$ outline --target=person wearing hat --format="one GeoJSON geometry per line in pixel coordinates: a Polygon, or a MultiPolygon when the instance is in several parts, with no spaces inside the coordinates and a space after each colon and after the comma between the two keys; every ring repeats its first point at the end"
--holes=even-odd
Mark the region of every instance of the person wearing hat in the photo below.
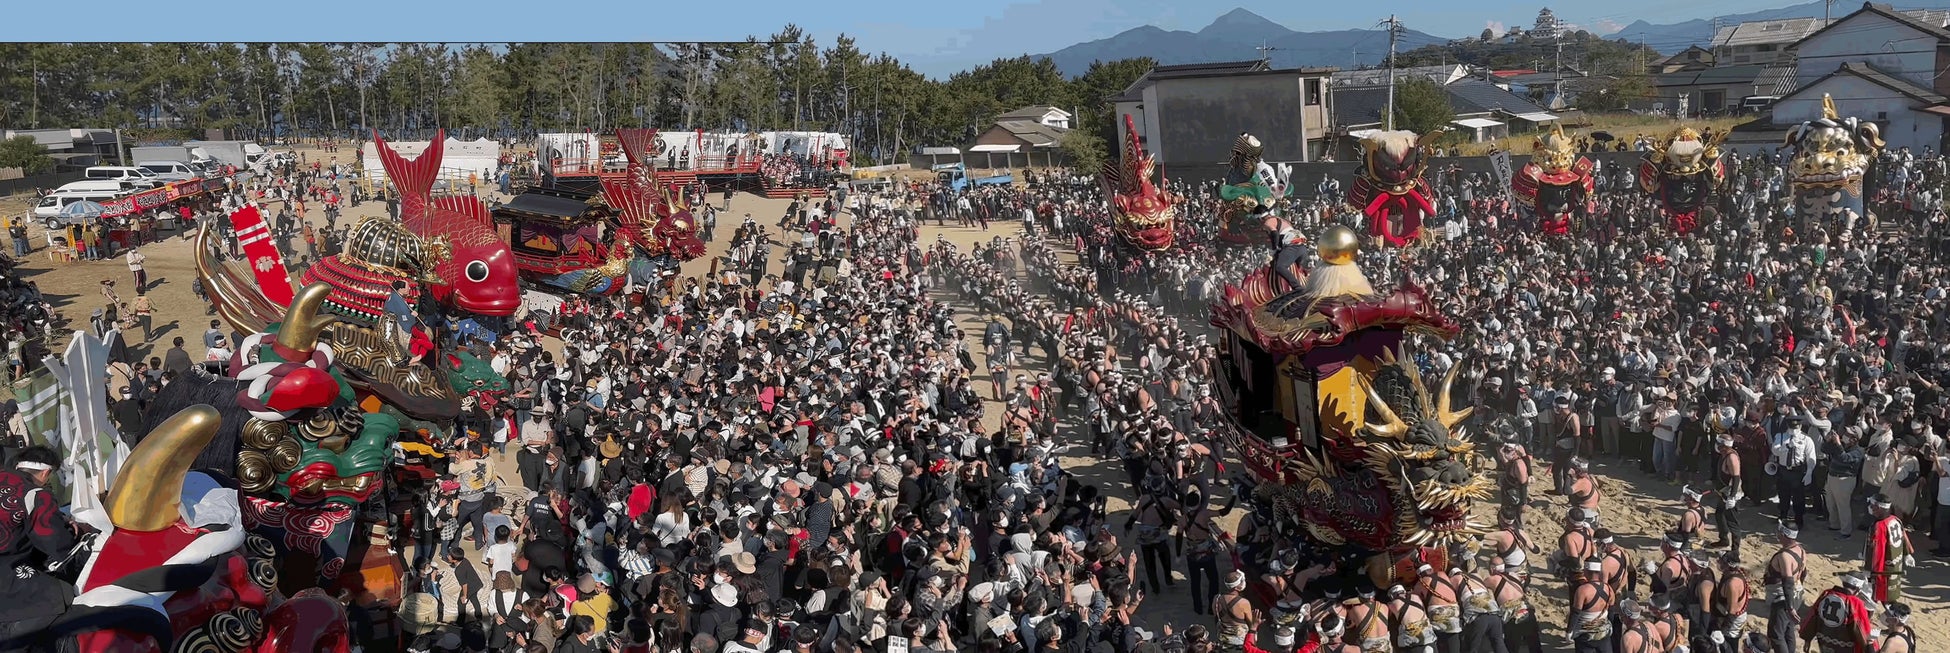
{"type": "Polygon", "coordinates": [[[1892,513],[1888,495],[1878,494],[1868,500],[1873,520],[1865,557],[1867,573],[1871,576],[1874,600],[1880,603],[1896,603],[1902,601],[1902,582],[1905,571],[1913,564],[1913,547],[1900,516],[1892,513]]]}
{"type": "Polygon", "coordinates": [[[1770,559],[1763,575],[1764,592],[1769,605],[1767,636],[1776,651],[1793,651],[1804,604],[1803,589],[1807,574],[1806,561],[1807,553],[1798,540],[1799,530],[1793,523],[1783,522],[1778,529],[1779,548],[1770,559]]]}
{"type": "Polygon", "coordinates": [[[577,581],[578,599],[571,607],[571,614],[587,616],[592,620],[594,629],[597,633],[608,632],[609,613],[617,606],[610,592],[612,578],[609,572],[584,573],[577,581]]]}
{"type": "Polygon", "coordinates": [[[1864,576],[1857,572],[1849,572],[1843,576],[1840,583],[1819,595],[1800,625],[1800,638],[1805,645],[1820,644],[1822,653],[1859,653],[1872,650],[1873,641],[1871,637],[1871,609],[1866,597],[1868,584],[1864,576]]]}
{"type": "Polygon", "coordinates": [[[1775,479],[1778,487],[1778,517],[1784,521],[1792,520],[1797,529],[1805,525],[1808,488],[1813,485],[1817,456],[1816,443],[1798,420],[1790,418],[1783,420],[1786,429],[1774,435],[1767,470],[1775,479]]]}

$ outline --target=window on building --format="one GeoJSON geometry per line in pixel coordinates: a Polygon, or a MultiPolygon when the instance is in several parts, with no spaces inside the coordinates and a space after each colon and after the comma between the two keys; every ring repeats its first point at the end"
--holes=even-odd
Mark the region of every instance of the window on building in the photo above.
{"type": "Polygon", "coordinates": [[[1322,79],[1317,77],[1305,78],[1303,87],[1304,101],[1305,104],[1311,106],[1320,105],[1323,92],[1322,79]]]}
{"type": "Polygon", "coordinates": [[[1757,52],[1774,52],[1777,48],[1777,44],[1761,44],[1756,47],[1757,52]]]}

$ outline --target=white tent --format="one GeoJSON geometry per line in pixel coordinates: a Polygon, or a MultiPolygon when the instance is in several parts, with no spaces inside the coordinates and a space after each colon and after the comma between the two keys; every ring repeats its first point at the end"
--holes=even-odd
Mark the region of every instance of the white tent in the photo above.
{"type": "MultiPolygon", "coordinates": [[[[464,179],[470,174],[478,175],[479,179],[484,182],[492,179],[500,158],[500,146],[498,142],[483,138],[475,141],[462,141],[451,137],[444,140],[441,177],[452,179],[464,179]]],[[[361,161],[366,178],[375,184],[388,182],[387,176],[379,158],[376,143],[367,141],[361,153],[361,161]]],[[[387,141],[393,150],[407,159],[413,159],[427,150],[431,141],[387,141]]]]}

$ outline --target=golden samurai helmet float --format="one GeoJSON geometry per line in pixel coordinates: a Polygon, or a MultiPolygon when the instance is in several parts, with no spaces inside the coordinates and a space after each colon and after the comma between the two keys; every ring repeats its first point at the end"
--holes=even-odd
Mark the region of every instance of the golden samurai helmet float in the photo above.
{"type": "Polygon", "coordinates": [[[1693,128],[1681,126],[1652,144],[1639,166],[1639,181],[1642,190],[1653,197],[1676,233],[1685,234],[1697,229],[1710,210],[1709,200],[1724,184],[1725,172],[1720,146],[1730,132],[1723,131],[1709,139],[1693,128]]]}
{"type": "Polygon", "coordinates": [[[1822,223],[1844,230],[1852,230],[1858,220],[1868,218],[1863,201],[1863,180],[1870,163],[1885,145],[1877,125],[1852,117],[1842,118],[1830,97],[1823,95],[1823,118],[1800,124],[1788,130],[1785,144],[1794,150],[1788,167],[1796,214],[1809,224],[1822,223]]]}
{"type": "Polygon", "coordinates": [[[1538,232],[1553,235],[1569,234],[1575,225],[1593,213],[1594,166],[1591,160],[1579,154],[1574,142],[1563,133],[1561,125],[1554,122],[1550,131],[1534,140],[1531,160],[1513,175],[1512,193],[1521,200],[1517,205],[1520,210],[1535,217],[1538,232]]]}
{"type": "Polygon", "coordinates": [[[1447,546],[1467,542],[1487,527],[1471,518],[1471,501],[1491,497],[1495,485],[1481,470],[1485,463],[1460,425],[1472,410],[1452,408],[1448,392],[1456,367],[1437,386],[1429,387],[1403,342],[1409,333],[1446,340],[1455,336],[1460,327],[1439,313],[1423,289],[1408,281],[1385,293],[1376,289],[1355,262],[1360,237],[1349,227],[1333,226],[1315,243],[1322,263],[1310,272],[1300,290],[1278,296],[1264,268],[1229,286],[1214,309],[1213,324],[1225,330],[1217,386],[1234,429],[1222,429],[1259,482],[1254,494],[1282,526],[1303,531],[1318,543],[1344,551],[1383,554],[1392,563],[1440,554],[1447,546]]]}

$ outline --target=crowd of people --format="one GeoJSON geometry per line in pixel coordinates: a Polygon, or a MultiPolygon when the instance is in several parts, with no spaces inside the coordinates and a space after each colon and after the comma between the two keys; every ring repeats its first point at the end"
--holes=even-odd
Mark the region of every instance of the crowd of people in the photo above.
{"type": "MultiPolygon", "coordinates": [[[[1940,435],[1950,424],[1943,328],[1945,215],[1935,202],[1946,179],[1940,158],[1898,150],[1885,153],[1871,202],[1884,208],[1877,228],[1814,224],[1794,216],[1779,152],[1731,158],[1719,218],[1691,236],[1673,235],[1626,169],[1599,169],[1595,213],[1569,238],[1543,237],[1487,176],[1440,169],[1431,176],[1439,196],[1431,241],[1406,256],[1370,252],[1366,265],[1420,282],[1465,329],[1454,342],[1416,353],[1432,379],[1460,364],[1454,401],[1478,407],[1474,426],[1501,439],[1497,472],[1506,486],[1527,486],[1532,464],[1551,468],[1549,486],[1576,509],[1564,519],[1548,518],[1565,533],[1551,562],[1576,620],[1562,633],[1581,650],[1667,651],[1686,644],[1696,651],[1792,650],[1804,631],[1829,646],[1859,626],[1863,638],[1899,648],[1913,641],[1900,589],[1926,534],[1943,557],[1950,534],[1950,465],[1940,435]],[[1651,484],[1670,483],[1683,511],[1643,570],[1606,552],[1617,548],[1593,462],[1619,471],[1636,465],[1651,484]],[[1867,617],[1831,625],[1827,594],[1808,612],[1802,539],[1827,537],[1841,545],[1866,530],[1861,555],[1850,555],[1834,604],[1862,600],[1867,617]],[[1749,600],[1769,606],[1766,633],[1743,637],[1749,600]]],[[[1266,249],[1225,244],[1214,237],[1218,209],[1210,189],[1181,187],[1180,230],[1173,250],[1134,257],[1117,241],[1105,206],[1087,189],[983,190],[975,206],[1046,207],[1023,219],[1064,233],[1090,271],[1047,265],[1056,295],[1139,298],[1164,312],[1137,310],[1134,315],[1202,315],[1226,284],[1267,263],[1266,249]]],[[[1433,571],[1445,583],[1492,582],[1514,556],[1520,573],[1529,569],[1521,548],[1527,493],[1506,491],[1493,565],[1467,582],[1433,571]]],[[[1311,233],[1336,222],[1361,227],[1361,217],[1345,214],[1324,182],[1317,197],[1296,199],[1283,208],[1297,226],[1311,233]]]]}
{"type": "MultiPolygon", "coordinates": [[[[1179,183],[1178,237],[1171,250],[1135,255],[1119,243],[1102,191],[1062,176],[956,192],[921,183],[792,206],[771,232],[748,214],[713,272],[637,298],[579,298],[475,351],[510,382],[506,394],[471,394],[442,472],[393,541],[410,568],[402,614],[415,651],[979,652],[996,653],[1611,651],[1642,653],[1916,649],[1903,582],[1927,539],[1950,556],[1950,459],[1939,434],[1950,427],[1950,351],[1945,351],[1943,168],[1933,153],[1890,152],[1873,184],[1882,224],[1849,229],[1794,219],[1778,155],[1733,157],[1717,217],[1692,236],[1671,234],[1625,169],[1600,169],[1595,212],[1568,236],[1542,236],[1486,175],[1436,170],[1432,239],[1408,253],[1368,251],[1360,261],[1382,287],[1413,278],[1464,331],[1451,343],[1422,342],[1414,352],[1428,379],[1460,365],[1452,400],[1470,407],[1501,484],[1494,532],[1408,583],[1378,587],[1345,552],[1312,544],[1259,500],[1218,436],[1228,424],[1214,385],[1217,341],[1201,323],[1225,286],[1268,263],[1265,247],[1222,241],[1213,189],[1179,183]],[[1641,493],[1675,498],[1680,516],[1659,529],[1659,552],[1628,550],[1615,481],[1628,475],[1641,493]],[[1853,572],[1817,597],[1803,540],[1831,550],[1859,534],[1865,555],[1836,561],[1853,572]],[[994,232],[973,248],[923,236],[924,225],[953,222],[994,232]],[[1158,607],[1187,581],[1193,622],[1169,623],[1158,607]],[[1563,498],[1564,514],[1537,515],[1531,477],[1563,498]],[[1068,469],[1074,459],[1117,461],[1121,476],[1068,469]],[[1545,595],[1568,608],[1565,623],[1538,624],[1545,595]]],[[[263,199],[324,202],[337,197],[335,171],[299,164],[263,180],[263,199]]],[[[1325,180],[1280,209],[1304,233],[1361,221],[1339,208],[1338,185],[1325,180]]],[[[768,157],[765,173],[774,183],[807,176],[804,160],[768,157]]],[[[354,637],[376,641],[380,627],[355,610],[354,637]]]]}

